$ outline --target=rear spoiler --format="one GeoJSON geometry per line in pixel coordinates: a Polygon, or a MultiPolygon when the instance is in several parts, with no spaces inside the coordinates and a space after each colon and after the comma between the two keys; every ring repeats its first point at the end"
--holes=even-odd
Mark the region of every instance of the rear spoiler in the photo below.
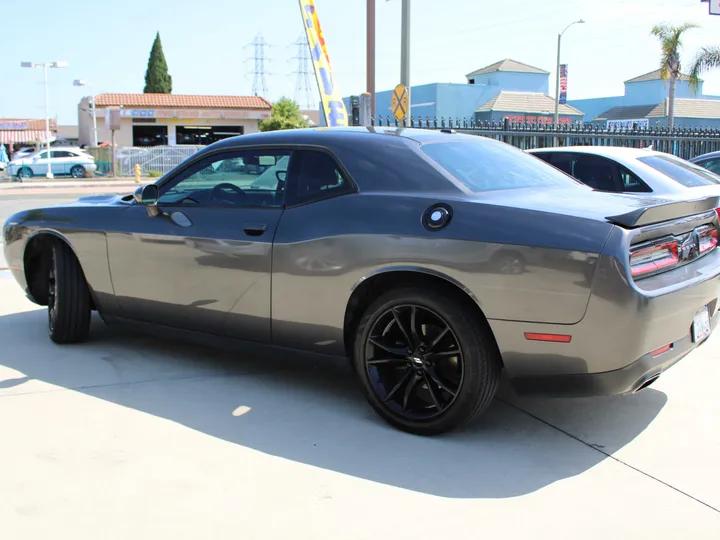
{"type": "Polygon", "coordinates": [[[659,201],[659,204],[649,204],[623,214],[606,217],[608,222],[627,228],[633,228],[672,220],[713,211],[720,206],[720,196],[710,196],[698,199],[673,202],[667,199],[644,199],[648,202],[659,201]]]}

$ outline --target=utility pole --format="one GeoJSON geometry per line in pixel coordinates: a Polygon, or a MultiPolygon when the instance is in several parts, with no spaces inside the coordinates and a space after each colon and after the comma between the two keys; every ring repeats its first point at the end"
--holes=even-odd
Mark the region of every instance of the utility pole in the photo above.
{"type": "Polygon", "coordinates": [[[375,0],[367,0],[366,27],[366,64],[367,76],[366,91],[370,96],[370,113],[372,118],[375,118],[376,111],[375,106],[375,26],[376,22],[375,7],[375,0]]]}
{"type": "Polygon", "coordinates": [[[408,109],[406,117],[412,117],[412,111],[411,90],[410,81],[410,16],[411,12],[410,7],[410,0],[402,0],[401,42],[401,78],[400,82],[407,88],[408,102],[408,109]]]}

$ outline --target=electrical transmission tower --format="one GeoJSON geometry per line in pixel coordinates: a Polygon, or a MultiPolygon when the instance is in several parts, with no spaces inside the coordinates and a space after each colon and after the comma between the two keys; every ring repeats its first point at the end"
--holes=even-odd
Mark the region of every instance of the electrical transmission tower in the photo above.
{"type": "Polygon", "coordinates": [[[317,107],[317,102],[313,102],[314,96],[316,96],[316,87],[311,78],[312,73],[310,65],[310,56],[306,35],[302,35],[294,42],[290,46],[296,46],[296,56],[290,59],[297,61],[297,69],[291,73],[297,75],[295,90],[294,99],[301,108],[311,109],[317,107]]]}
{"type": "Polygon", "coordinates": [[[261,34],[257,34],[252,42],[244,47],[253,47],[254,53],[252,57],[247,60],[253,60],[254,66],[251,72],[254,76],[252,89],[253,95],[267,98],[268,93],[266,77],[269,73],[266,70],[265,48],[270,47],[261,34]]]}

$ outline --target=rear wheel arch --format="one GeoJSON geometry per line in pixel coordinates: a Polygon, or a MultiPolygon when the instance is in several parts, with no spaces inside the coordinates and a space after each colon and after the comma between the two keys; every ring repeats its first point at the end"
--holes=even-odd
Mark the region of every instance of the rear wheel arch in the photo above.
{"type": "Polygon", "coordinates": [[[494,339],[490,326],[477,298],[459,283],[448,276],[423,268],[394,268],[379,271],[365,278],[356,284],[346,306],[344,321],[344,345],[347,356],[351,358],[357,328],[366,310],[378,296],[390,290],[406,287],[412,285],[431,288],[435,290],[441,289],[461,302],[472,312],[478,323],[487,327],[494,339]]]}
{"type": "MultiPolygon", "coordinates": [[[[56,231],[38,231],[31,236],[26,243],[23,255],[23,266],[28,292],[38,305],[48,305],[48,291],[49,267],[52,256],[52,248],[54,244],[61,243],[66,244],[82,269],[82,265],[71,243],[56,231]]],[[[95,309],[94,302],[91,295],[92,309],[95,309]]]]}

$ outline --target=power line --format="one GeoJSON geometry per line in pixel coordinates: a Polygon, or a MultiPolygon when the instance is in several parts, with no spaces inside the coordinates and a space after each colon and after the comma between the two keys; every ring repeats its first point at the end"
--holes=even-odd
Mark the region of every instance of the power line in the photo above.
{"type": "Polygon", "coordinates": [[[303,34],[295,42],[289,45],[296,47],[296,56],[289,60],[297,60],[297,69],[291,73],[296,75],[296,84],[295,88],[294,99],[300,107],[310,109],[316,107],[317,103],[313,103],[313,96],[316,86],[311,81],[310,57],[307,39],[303,34]]]}
{"type": "Polygon", "coordinates": [[[254,76],[252,89],[253,95],[267,98],[268,92],[266,77],[270,73],[266,72],[265,48],[270,47],[261,34],[257,34],[253,41],[247,44],[244,48],[253,47],[254,51],[254,55],[246,60],[253,60],[253,70],[248,73],[254,76]]]}

